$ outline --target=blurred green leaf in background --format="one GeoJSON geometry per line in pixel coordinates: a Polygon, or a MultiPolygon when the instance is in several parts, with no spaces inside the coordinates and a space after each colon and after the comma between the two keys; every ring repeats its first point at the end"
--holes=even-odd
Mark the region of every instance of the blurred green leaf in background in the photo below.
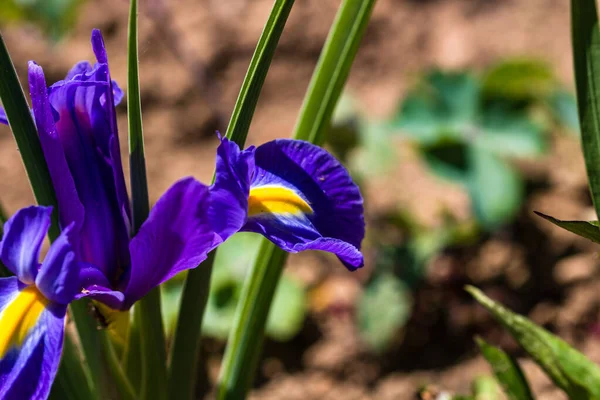
{"type": "Polygon", "coordinates": [[[0,24],[5,24],[15,22],[22,22],[26,21],[37,25],[54,39],[58,39],[73,27],[78,15],[78,8],[85,0],[0,0],[0,24]]]}

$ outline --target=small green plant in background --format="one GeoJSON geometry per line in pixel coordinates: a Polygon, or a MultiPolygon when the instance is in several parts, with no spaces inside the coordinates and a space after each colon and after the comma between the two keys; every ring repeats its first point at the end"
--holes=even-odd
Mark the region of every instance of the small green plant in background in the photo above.
{"type": "Polygon", "coordinates": [[[524,178],[513,164],[513,160],[538,158],[545,154],[549,146],[550,133],[555,130],[577,133],[579,129],[576,104],[573,95],[561,86],[549,67],[541,61],[526,59],[510,59],[492,66],[479,75],[471,71],[447,71],[435,70],[425,74],[400,103],[398,111],[387,120],[372,120],[359,115],[357,101],[348,95],[341,100],[333,120],[329,144],[340,158],[345,161],[356,176],[366,179],[380,175],[398,164],[398,156],[392,143],[395,137],[407,139],[415,145],[425,165],[433,175],[462,186],[469,193],[473,215],[484,230],[493,230],[512,221],[522,204],[524,197],[524,178]]]}
{"type": "Polygon", "coordinates": [[[397,115],[390,122],[391,128],[414,142],[425,164],[433,174],[463,186],[470,196],[473,214],[483,228],[492,230],[511,221],[519,210],[523,201],[523,177],[511,163],[513,159],[535,158],[545,154],[549,140],[549,133],[556,127],[576,130],[577,126],[572,120],[577,111],[574,99],[560,86],[548,67],[539,61],[517,59],[507,61],[492,67],[479,76],[469,72],[452,72],[434,71],[426,74],[422,80],[407,96],[400,105],[397,115]]]}

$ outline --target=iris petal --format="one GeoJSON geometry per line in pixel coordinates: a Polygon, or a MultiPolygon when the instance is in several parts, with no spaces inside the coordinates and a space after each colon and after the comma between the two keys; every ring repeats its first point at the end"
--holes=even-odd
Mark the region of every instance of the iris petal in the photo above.
{"type": "Polygon", "coordinates": [[[79,280],[80,268],[79,264],[75,259],[75,254],[71,245],[69,242],[68,237],[71,228],[64,229],[60,235],[53,243],[48,252],[39,270],[35,283],[36,285],[46,298],[54,302],[66,305],[70,303],[81,289],[81,285],[79,280]]]}
{"type": "Polygon", "coordinates": [[[255,160],[255,168],[250,189],[251,198],[248,221],[242,230],[261,233],[286,251],[295,252],[306,250],[323,250],[336,254],[348,269],[353,270],[363,265],[363,257],[360,251],[360,245],[365,233],[363,211],[363,202],[358,188],[345,168],[330,154],[322,148],[303,141],[280,139],[261,145],[256,149],[255,160]]]}
{"type": "MultiPolygon", "coordinates": [[[[59,206],[58,207],[59,216],[62,226],[67,226],[72,223],[76,223],[76,231],[83,224],[84,216],[84,209],[79,199],[73,177],[69,169],[64,151],[57,133],[53,114],[49,102],[44,74],[42,68],[33,62],[29,62],[29,86],[35,120],[42,147],[56,193],[59,206]]],[[[72,243],[77,246],[76,242],[72,243]]]]}
{"type": "Polygon", "coordinates": [[[123,308],[128,308],[152,289],[181,271],[196,267],[206,258],[208,253],[223,241],[211,227],[207,212],[209,205],[209,188],[192,178],[185,178],[174,184],[158,201],[151,211],[148,218],[130,243],[131,267],[125,281],[126,302],[123,308]]]}
{"type": "Polygon", "coordinates": [[[4,226],[4,235],[0,244],[0,258],[7,268],[8,268],[23,282],[27,284],[32,284],[35,280],[38,271],[40,250],[45,236],[50,226],[50,216],[52,212],[52,207],[39,207],[33,206],[20,210],[7,221],[4,226]]]}
{"type": "Polygon", "coordinates": [[[0,362],[0,399],[47,398],[58,367],[62,348],[66,307],[49,303],[36,288],[30,287],[21,290],[18,281],[15,277],[0,279],[0,322],[3,328],[0,346],[7,342],[9,346],[4,345],[0,362]],[[5,336],[11,321],[13,328],[8,342],[5,336]]]}
{"type": "Polygon", "coordinates": [[[245,150],[240,150],[238,146],[226,138],[222,138],[221,144],[218,148],[217,153],[215,175],[215,182],[210,188],[210,205],[208,211],[208,219],[215,232],[220,236],[223,241],[239,230],[245,221],[247,212],[251,175],[254,169],[254,153],[255,149],[251,147],[245,150]]]}

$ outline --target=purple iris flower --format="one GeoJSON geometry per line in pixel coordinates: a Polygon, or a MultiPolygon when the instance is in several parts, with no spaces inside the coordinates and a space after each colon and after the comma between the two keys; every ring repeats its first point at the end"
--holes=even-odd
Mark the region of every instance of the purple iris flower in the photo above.
{"type": "MultiPolygon", "coordinates": [[[[29,62],[29,84],[35,122],[58,202],[58,213],[62,233],[52,246],[43,264],[38,263],[40,247],[49,225],[51,208],[32,207],[19,211],[5,226],[5,235],[0,248],[0,258],[17,276],[0,280],[0,398],[9,398],[17,392],[20,398],[46,398],[54,378],[60,357],[67,304],[76,299],[89,296],[114,310],[127,310],[152,289],[180,272],[198,266],[214,248],[238,231],[250,231],[260,233],[286,251],[321,250],[336,254],[349,270],[357,269],[364,263],[360,248],[364,233],[362,196],[345,168],[323,149],[303,141],[278,140],[244,150],[223,138],[217,152],[216,181],[210,188],[192,178],[185,178],[175,183],[157,202],[136,235],[131,239],[131,215],[120,156],[115,107],[124,95],[110,76],[106,52],[100,31],[92,32],[92,47],[98,63],[79,62],[64,79],[47,88],[42,68],[33,62],[29,62]]],[[[7,123],[4,112],[0,108],[0,122],[7,123]]]]}
{"type": "Polygon", "coordinates": [[[4,234],[0,247],[0,258],[4,264],[16,276],[0,279],[0,399],[45,399],[48,395],[59,364],[62,348],[67,306],[81,290],[79,275],[81,265],[77,262],[73,248],[68,238],[72,226],[65,229],[52,245],[43,262],[39,263],[40,249],[49,227],[52,208],[32,206],[21,210],[4,224],[4,234]]]}
{"type": "Polygon", "coordinates": [[[223,213],[227,206],[219,204],[220,197],[211,200],[208,187],[189,177],[175,183],[158,201],[134,238],[130,238],[131,215],[120,156],[115,107],[123,97],[122,91],[110,76],[106,51],[102,37],[98,29],[92,32],[92,47],[97,59],[96,63],[81,62],[75,65],[64,80],[47,87],[42,68],[33,62],[29,62],[29,84],[34,116],[42,147],[57,196],[59,219],[62,227],[71,226],[69,237],[78,262],[86,263],[80,274],[82,292],[78,297],[88,296],[116,310],[127,310],[152,289],[181,271],[195,267],[206,258],[206,254],[243,226],[243,214],[223,213]]]}
{"type": "Polygon", "coordinates": [[[242,150],[234,143],[223,137],[218,150],[215,183],[211,189],[213,196],[221,197],[220,202],[227,204],[228,208],[222,212],[237,214],[233,221],[237,221],[242,217],[245,222],[240,231],[260,233],[285,251],[294,253],[306,250],[320,250],[334,253],[350,271],[363,266],[364,261],[360,246],[365,234],[365,226],[363,214],[363,201],[358,187],[352,180],[348,172],[330,153],[315,145],[300,140],[278,139],[259,146],[242,150]]]}

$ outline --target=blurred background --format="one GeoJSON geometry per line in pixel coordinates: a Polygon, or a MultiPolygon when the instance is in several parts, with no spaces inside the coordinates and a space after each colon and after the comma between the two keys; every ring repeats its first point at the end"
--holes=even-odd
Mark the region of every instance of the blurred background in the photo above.
{"type": "MultiPolygon", "coordinates": [[[[366,268],[349,274],[336,259],[316,252],[291,256],[270,316],[263,360],[251,399],[432,399],[441,393],[468,394],[491,373],[472,339],[477,334],[519,356],[519,349],[490,316],[463,291],[464,284],[474,284],[498,300],[568,340],[595,361],[600,361],[600,283],[596,245],[559,229],[532,213],[536,210],[564,219],[594,220],[580,146],[573,86],[568,0],[379,0],[335,115],[327,146],[347,166],[364,192],[368,232],[364,244],[366,268]]],[[[208,183],[213,172],[217,130],[224,131],[255,45],[271,7],[271,0],[144,0],[140,2],[140,67],[148,175],[153,202],[177,179],[191,174],[208,183]]],[[[61,79],[75,62],[93,57],[89,43],[91,28],[100,28],[105,36],[113,78],[126,87],[127,0],[0,0],[0,27],[24,84],[28,59],[43,65],[49,84],[61,79]]],[[[313,68],[340,1],[335,0],[296,0],[266,81],[249,134],[248,145],[290,135],[313,68]]],[[[207,359],[200,386],[211,386],[216,379],[225,342],[256,237],[242,234],[233,237],[218,254],[204,327],[203,355],[207,359]]],[[[9,128],[0,129],[0,199],[9,213],[34,202],[9,128]]],[[[545,399],[564,398],[528,359],[521,363],[537,396],[545,399]]],[[[169,330],[174,327],[182,276],[163,287],[163,310],[169,330]]],[[[118,106],[122,153],[126,157],[126,107],[118,106]]]]}

